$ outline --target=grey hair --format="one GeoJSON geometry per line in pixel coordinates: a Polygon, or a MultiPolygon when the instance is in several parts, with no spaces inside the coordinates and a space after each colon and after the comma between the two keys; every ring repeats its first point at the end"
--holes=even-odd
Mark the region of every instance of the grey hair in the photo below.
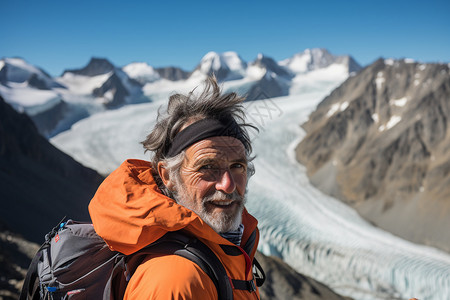
{"type": "MultiPolygon", "coordinates": [[[[188,93],[188,95],[176,94],[170,96],[168,105],[165,112],[158,111],[158,115],[156,124],[154,128],[142,143],[145,149],[145,152],[149,151],[153,152],[152,163],[155,170],[159,162],[168,160],[164,156],[178,132],[191,123],[205,118],[220,119],[225,116],[233,118],[240,128],[243,136],[242,142],[245,148],[247,158],[250,164],[252,150],[250,137],[246,128],[251,128],[258,131],[257,127],[246,122],[244,109],[242,104],[246,98],[239,96],[235,92],[223,94],[219,86],[215,77],[206,78],[204,90],[198,96],[194,94],[195,89],[188,93]]],[[[154,174],[157,184],[161,187],[163,186],[157,170],[154,174]]],[[[253,166],[251,168],[251,176],[254,172],[253,166]]]]}

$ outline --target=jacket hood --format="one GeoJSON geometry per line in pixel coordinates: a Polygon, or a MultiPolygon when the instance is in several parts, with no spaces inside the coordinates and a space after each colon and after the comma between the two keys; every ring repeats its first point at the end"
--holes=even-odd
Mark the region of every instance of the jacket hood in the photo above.
{"type": "MultiPolygon", "coordinates": [[[[89,205],[89,211],[96,232],[102,237],[112,250],[121,252],[128,255],[135,252],[162,237],[165,233],[182,229],[189,232],[198,238],[218,244],[230,243],[221,237],[194,212],[178,204],[172,199],[162,194],[157,185],[152,175],[150,162],[139,160],[127,160],[117,169],[110,174],[99,187],[89,205]]],[[[242,243],[246,241],[257,226],[257,221],[244,209],[242,220],[245,227],[242,243]]]]}

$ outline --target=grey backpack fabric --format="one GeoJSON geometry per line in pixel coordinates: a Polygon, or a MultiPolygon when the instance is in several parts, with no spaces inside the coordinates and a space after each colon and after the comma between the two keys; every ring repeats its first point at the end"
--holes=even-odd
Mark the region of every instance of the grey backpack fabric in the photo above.
{"type": "MultiPolygon", "coordinates": [[[[107,300],[122,299],[128,282],[134,271],[147,255],[156,253],[181,256],[194,262],[211,278],[217,289],[220,300],[233,299],[232,286],[225,270],[217,256],[205,245],[196,238],[187,236],[180,232],[169,233],[154,243],[129,256],[110,250],[102,238],[96,234],[92,224],[69,221],[61,223],[45,236],[45,241],[33,259],[28,270],[19,300],[58,299],[69,299],[73,300],[90,299],[102,299],[107,300]]],[[[253,281],[238,281],[232,280],[234,288],[254,291],[253,281]]],[[[265,280],[256,278],[258,286],[265,280]]]]}
{"type": "Polygon", "coordinates": [[[102,299],[104,289],[114,266],[114,261],[121,253],[111,251],[101,237],[96,234],[92,224],[75,222],[70,220],[56,227],[46,236],[46,240],[37,253],[30,266],[23,288],[20,299],[75,299],[102,299]]]}

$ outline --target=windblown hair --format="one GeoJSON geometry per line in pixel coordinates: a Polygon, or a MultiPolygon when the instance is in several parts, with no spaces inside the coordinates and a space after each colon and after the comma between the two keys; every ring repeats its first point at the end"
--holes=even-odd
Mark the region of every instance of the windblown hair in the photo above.
{"type": "Polygon", "coordinates": [[[243,136],[243,141],[248,157],[252,150],[250,138],[246,128],[250,127],[257,130],[256,127],[245,122],[245,112],[242,103],[246,98],[238,96],[235,92],[222,94],[215,77],[208,77],[205,82],[205,87],[202,93],[198,96],[194,94],[195,89],[187,95],[175,94],[170,97],[166,112],[162,113],[159,111],[156,125],[152,131],[142,143],[145,149],[154,153],[152,162],[155,167],[158,162],[165,158],[163,153],[166,153],[178,132],[186,125],[206,118],[216,119],[220,119],[224,117],[230,117],[234,119],[241,129],[243,136]]]}
{"type": "MultiPolygon", "coordinates": [[[[153,152],[152,163],[155,169],[159,162],[165,160],[164,154],[173,142],[175,137],[185,126],[197,121],[207,118],[220,120],[224,117],[233,118],[240,128],[243,136],[242,141],[246,150],[246,154],[249,159],[252,150],[250,137],[247,128],[258,130],[255,126],[246,123],[244,109],[242,104],[245,98],[238,96],[235,92],[222,94],[221,88],[219,86],[215,77],[208,77],[205,81],[205,86],[203,91],[198,95],[194,94],[195,89],[191,91],[188,95],[176,94],[170,96],[166,112],[158,111],[158,115],[156,124],[154,128],[142,143],[146,152],[149,151],[153,152]]],[[[158,182],[158,174],[154,174],[158,182]]]]}

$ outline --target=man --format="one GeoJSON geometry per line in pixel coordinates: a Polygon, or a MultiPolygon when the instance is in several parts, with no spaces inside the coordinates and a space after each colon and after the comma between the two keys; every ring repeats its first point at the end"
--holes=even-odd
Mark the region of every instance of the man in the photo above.
{"type": "MultiPolygon", "coordinates": [[[[251,162],[251,144],[246,128],[254,126],[246,124],[242,103],[243,99],[234,93],[222,94],[215,78],[208,78],[203,92],[197,96],[192,92],[187,95],[176,94],[170,97],[166,114],[159,114],[155,127],[143,143],[145,150],[153,152],[152,163],[138,160],[127,160],[104,181],[89,205],[90,214],[96,231],[107,243],[111,249],[130,254],[157,240],[169,231],[180,231],[196,237],[210,248],[221,261],[231,281],[253,282],[252,263],[259,239],[256,219],[249,214],[244,207],[247,181],[254,171],[251,162]]],[[[217,291],[211,279],[193,262],[175,255],[150,255],[136,270],[126,289],[125,299],[218,299],[217,291]]],[[[233,288],[234,299],[260,299],[258,290],[233,288]]]]}

